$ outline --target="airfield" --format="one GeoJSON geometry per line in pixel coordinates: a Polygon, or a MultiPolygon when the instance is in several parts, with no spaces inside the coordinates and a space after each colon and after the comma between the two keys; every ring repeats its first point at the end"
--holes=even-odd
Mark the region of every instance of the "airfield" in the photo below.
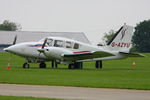
{"type": "MultiPolygon", "coordinates": [[[[19,57],[8,53],[3,52],[1,53],[0,54],[0,83],[3,84],[21,84],[34,85],[61,86],[82,87],[99,88],[128,89],[144,91],[146,90],[149,94],[150,86],[150,77],[149,79],[150,73],[150,55],[149,53],[145,53],[143,54],[147,56],[145,57],[122,59],[124,60],[117,60],[103,61],[103,65],[104,63],[103,69],[96,69],[95,66],[95,62],[85,62],[84,65],[83,69],[69,70],[67,66],[65,65],[58,65],[58,69],[53,69],[51,68],[51,64],[49,61],[47,64],[47,68],[45,69],[40,69],[38,68],[38,64],[31,64],[29,69],[23,69],[22,66],[23,62],[24,63],[25,59],[19,57]],[[10,64],[10,69],[8,69],[8,61],[10,64]],[[135,62],[135,65],[133,65],[133,62],[135,62]]],[[[134,99],[130,98],[128,98],[132,100],[134,99]]],[[[144,99],[147,100],[149,99],[144,99]]]]}

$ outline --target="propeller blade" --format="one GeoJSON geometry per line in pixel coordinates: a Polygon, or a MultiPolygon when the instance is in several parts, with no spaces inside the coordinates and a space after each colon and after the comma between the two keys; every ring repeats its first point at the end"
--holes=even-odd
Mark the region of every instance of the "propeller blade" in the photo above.
{"type": "Polygon", "coordinates": [[[47,37],[44,41],[44,42],[41,49],[40,48],[38,49],[39,53],[38,57],[37,58],[37,62],[39,58],[41,53],[44,53],[44,48],[47,42],[47,37]]]}
{"type": "Polygon", "coordinates": [[[42,46],[42,48],[43,50],[47,41],[47,38],[46,38],[42,46]]]}
{"type": "Polygon", "coordinates": [[[14,39],[13,44],[14,46],[16,44],[17,36],[17,34],[14,39]]]}

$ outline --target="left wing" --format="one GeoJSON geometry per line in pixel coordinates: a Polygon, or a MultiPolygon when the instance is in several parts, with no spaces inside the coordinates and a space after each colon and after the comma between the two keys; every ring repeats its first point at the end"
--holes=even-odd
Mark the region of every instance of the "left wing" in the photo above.
{"type": "Polygon", "coordinates": [[[99,58],[103,57],[114,56],[114,54],[108,52],[102,51],[82,51],[78,52],[73,52],[73,54],[63,54],[62,57],[66,60],[79,60],[90,59],[99,58]]]}

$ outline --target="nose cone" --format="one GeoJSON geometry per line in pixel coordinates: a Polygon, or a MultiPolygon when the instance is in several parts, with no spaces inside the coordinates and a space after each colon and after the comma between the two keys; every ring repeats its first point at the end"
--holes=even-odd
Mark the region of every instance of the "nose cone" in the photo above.
{"type": "Polygon", "coordinates": [[[3,50],[8,52],[8,48],[4,48],[3,50]]]}
{"type": "Polygon", "coordinates": [[[16,51],[17,50],[15,45],[8,47],[3,49],[3,50],[8,52],[15,53],[16,51]]]}

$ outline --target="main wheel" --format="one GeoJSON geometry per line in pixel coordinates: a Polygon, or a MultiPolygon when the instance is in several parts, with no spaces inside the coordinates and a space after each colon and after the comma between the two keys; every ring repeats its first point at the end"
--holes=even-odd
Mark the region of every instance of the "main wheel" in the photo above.
{"type": "Polygon", "coordinates": [[[82,69],[83,65],[83,63],[81,62],[75,62],[74,65],[74,69],[82,69]]]}
{"type": "Polygon", "coordinates": [[[51,66],[53,69],[54,67],[54,61],[52,61],[51,66]]]}
{"type": "Polygon", "coordinates": [[[29,68],[30,67],[28,63],[24,63],[23,66],[23,68],[29,68]]]}
{"type": "Polygon", "coordinates": [[[58,64],[55,60],[55,68],[59,67],[58,66],[58,64]]]}
{"type": "Polygon", "coordinates": [[[103,65],[101,60],[100,63],[100,69],[102,69],[103,65]]]}
{"type": "Polygon", "coordinates": [[[69,64],[68,67],[68,69],[74,69],[74,64],[69,64]]]}
{"type": "Polygon", "coordinates": [[[46,66],[45,62],[42,62],[39,64],[39,68],[46,68],[46,66]]]}
{"type": "Polygon", "coordinates": [[[80,62],[80,69],[84,68],[83,67],[83,62],[80,62]]]}
{"type": "Polygon", "coordinates": [[[98,70],[98,68],[102,69],[103,65],[102,66],[102,61],[100,60],[101,61],[96,61],[95,66],[98,70]]]}
{"type": "Polygon", "coordinates": [[[96,61],[95,66],[98,70],[99,67],[99,61],[96,61]]]}

